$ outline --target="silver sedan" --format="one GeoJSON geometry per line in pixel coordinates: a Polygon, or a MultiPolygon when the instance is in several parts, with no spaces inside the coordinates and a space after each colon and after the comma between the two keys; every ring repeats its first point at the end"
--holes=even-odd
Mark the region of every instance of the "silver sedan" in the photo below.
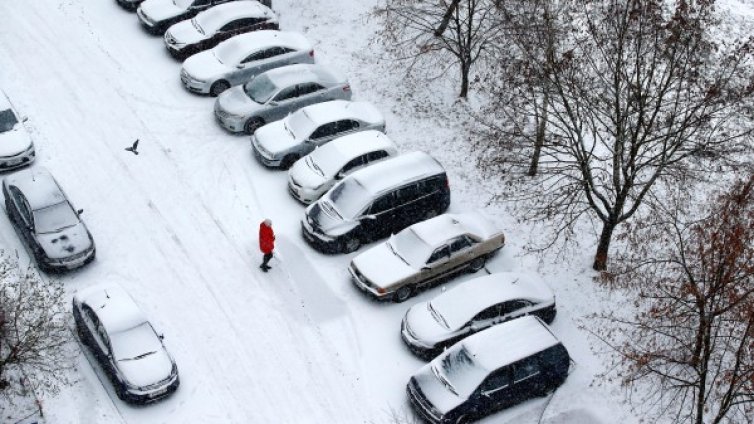
{"type": "Polygon", "coordinates": [[[215,115],[221,125],[232,132],[242,132],[253,134],[256,129],[267,123],[281,119],[290,113],[308,105],[337,99],[350,100],[351,96],[350,85],[344,76],[321,65],[300,64],[283,67],[264,72],[245,85],[234,87],[219,95],[215,103],[215,115]]]}

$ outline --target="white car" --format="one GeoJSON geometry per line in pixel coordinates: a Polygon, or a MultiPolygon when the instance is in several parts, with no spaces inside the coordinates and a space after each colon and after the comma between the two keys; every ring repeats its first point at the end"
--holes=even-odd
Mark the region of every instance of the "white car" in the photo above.
{"type": "Polygon", "coordinates": [[[268,70],[292,64],[314,64],[314,51],[310,42],[301,34],[292,32],[269,30],[261,30],[233,37],[219,44],[211,50],[198,53],[184,60],[180,76],[183,84],[189,91],[217,96],[232,86],[243,84],[249,81],[259,74],[268,70]]]}
{"type": "Polygon", "coordinates": [[[214,47],[220,42],[241,34],[259,30],[275,30],[279,28],[278,18],[272,10],[256,1],[242,0],[218,5],[201,12],[193,18],[179,22],[171,26],[164,34],[164,42],[170,54],[182,60],[191,54],[214,47]]]}
{"type": "Polygon", "coordinates": [[[101,284],[77,291],[73,299],[73,315],[79,337],[84,345],[89,348],[110,378],[120,399],[134,403],[145,403],[155,401],[165,397],[174,392],[180,384],[177,367],[172,357],[167,351],[162,340],[133,299],[121,286],[113,284],[101,284]]]}
{"type": "Polygon", "coordinates": [[[475,272],[483,268],[488,257],[504,246],[505,237],[501,229],[490,220],[477,211],[457,214],[445,214],[414,224],[392,236],[386,241],[356,256],[351,262],[349,269],[353,281],[357,288],[377,299],[390,299],[397,302],[402,302],[417,292],[420,288],[438,283],[447,277],[467,270],[475,272]]]}
{"type": "Polygon", "coordinates": [[[10,170],[31,164],[35,158],[35,149],[31,138],[23,125],[24,119],[20,118],[3,92],[0,90],[0,171],[10,170]]]}
{"type": "Polygon", "coordinates": [[[443,293],[429,301],[416,304],[408,310],[402,322],[401,331],[402,338],[412,352],[422,357],[433,357],[459,340],[492,326],[526,315],[536,315],[549,324],[555,319],[556,307],[554,294],[538,275],[513,272],[501,272],[473,279],[443,293]]]}
{"type": "Polygon", "coordinates": [[[374,130],[370,130],[344,136],[336,139],[298,160],[290,169],[288,175],[288,188],[293,197],[305,204],[309,204],[320,197],[326,192],[339,180],[357,170],[381,160],[397,155],[397,149],[395,145],[384,133],[374,130]]]}
{"type": "Polygon", "coordinates": [[[310,153],[315,149],[334,139],[349,134],[369,130],[385,131],[385,120],[381,112],[370,103],[361,101],[334,100],[304,107],[283,119],[266,125],[256,130],[251,138],[252,147],[256,156],[265,166],[287,168],[300,158],[310,153]]]}

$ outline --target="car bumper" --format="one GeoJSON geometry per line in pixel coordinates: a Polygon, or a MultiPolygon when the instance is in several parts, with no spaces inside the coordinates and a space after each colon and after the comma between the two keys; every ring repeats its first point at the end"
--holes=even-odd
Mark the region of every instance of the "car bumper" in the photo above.
{"type": "Polygon", "coordinates": [[[35,159],[35,152],[33,148],[28,151],[15,156],[8,157],[4,157],[0,158],[0,171],[5,171],[19,168],[25,166],[30,165],[35,159]]]}
{"type": "Polygon", "coordinates": [[[412,407],[424,421],[434,424],[442,424],[444,421],[441,416],[437,415],[432,411],[425,407],[419,399],[420,395],[415,387],[414,387],[413,378],[406,387],[407,392],[407,396],[412,407]]]}
{"type": "Polygon", "coordinates": [[[315,233],[305,224],[305,220],[302,220],[302,235],[308,244],[317,250],[324,253],[339,253],[342,249],[340,243],[337,239],[326,239],[315,233]]]}
{"type": "Polygon", "coordinates": [[[256,138],[252,135],[250,140],[253,153],[257,160],[265,166],[273,168],[279,168],[282,163],[282,159],[278,159],[267,156],[261,153],[259,148],[257,142],[256,138]]]}
{"type": "Polygon", "coordinates": [[[163,22],[154,22],[146,16],[143,12],[141,8],[138,8],[136,12],[138,18],[141,24],[149,33],[157,35],[163,33],[167,28],[167,24],[163,22]]]}
{"type": "Polygon", "coordinates": [[[370,285],[359,275],[357,273],[352,266],[349,266],[348,271],[351,277],[354,286],[372,298],[376,300],[388,300],[392,298],[393,293],[391,292],[380,293],[376,291],[376,289],[370,285]]]}
{"type": "Polygon", "coordinates": [[[96,255],[96,248],[92,248],[92,249],[79,256],[69,259],[56,260],[50,259],[43,260],[43,266],[48,269],[58,271],[73,270],[85,266],[94,260],[96,255]]]}
{"type": "Polygon", "coordinates": [[[320,198],[323,193],[318,192],[306,189],[294,183],[289,179],[288,182],[288,190],[291,195],[297,200],[302,203],[308,205],[320,198]]]}
{"type": "Polygon", "coordinates": [[[236,133],[243,132],[245,120],[237,117],[228,116],[223,112],[215,108],[215,116],[218,122],[221,126],[229,131],[236,133]]]}
{"type": "Polygon", "coordinates": [[[417,340],[411,335],[406,327],[405,322],[403,322],[401,326],[401,337],[403,341],[411,352],[417,356],[423,359],[430,359],[434,357],[441,352],[439,349],[435,347],[425,345],[417,340]]]}
{"type": "Polygon", "coordinates": [[[191,78],[182,71],[180,77],[181,81],[185,88],[192,92],[204,94],[209,94],[209,84],[205,82],[198,81],[191,78]]]}
{"type": "Polygon", "coordinates": [[[181,383],[178,375],[176,375],[174,380],[162,387],[155,389],[145,391],[135,390],[125,390],[125,401],[136,404],[145,404],[158,401],[167,397],[176,391],[181,383]]]}

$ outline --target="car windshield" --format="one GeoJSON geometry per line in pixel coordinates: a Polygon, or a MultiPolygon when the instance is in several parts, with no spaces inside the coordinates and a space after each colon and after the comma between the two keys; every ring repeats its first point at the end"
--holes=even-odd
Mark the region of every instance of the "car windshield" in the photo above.
{"type": "Polygon", "coordinates": [[[174,5],[178,6],[184,9],[186,9],[190,6],[191,6],[194,1],[195,0],[173,0],[174,5]]]}
{"type": "Polygon", "coordinates": [[[415,269],[419,269],[425,266],[426,260],[431,252],[431,248],[425,241],[420,238],[412,228],[406,228],[390,238],[388,241],[396,255],[400,256],[405,262],[415,269]]]}
{"type": "Polygon", "coordinates": [[[0,133],[9,131],[14,128],[14,127],[18,122],[15,115],[12,110],[8,109],[6,110],[0,111],[0,133]]]}
{"type": "Polygon", "coordinates": [[[233,65],[240,60],[238,57],[238,47],[236,42],[233,41],[236,41],[232,39],[219,44],[211,50],[215,58],[222,64],[226,64],[233,65]]]}
{"type": "Polygon", "coordinates": [[[302,109],[292,114],[291,114],[289,118],[284,121],[284,125],[287,131],[297,140],[304,139],[309,136],[314,129],[315,125],[307,113],[305,109],[302,109]]]}
{"type": "Polygon", "coordinates": [[[456,394],[468,398],[484,379],[487,373],[484,369],[474,362],[473,357],[468,351],[465,346],[461,345],[460,349],[455,349],[441,359],[439,367],[433,366],[436,375],[440,374],[443,378],[441,380],[444,384],[448,384],[452,386],[456,394]]]}
{"type": "Polygon", "coordinates": [[[215,33],[227,20],[227,16],[220,12],[211,8],[205,12],[201,13],[191,20],[195,27],[198,25],[201,28],[197,28],[202,34],[206,33],[211,34],[215,33]]]}
{"type": "Polygon", "coordinates": [[[356,180],[350,179],[346,179],[334,187],[330,192],[328,196],[330,200],[341,216],[345,217],[349,219],[354,219],[359,212],[364,208],[371,198],[368,193],[360,183],[356,180]]]}
{"type": "Polygon", "coordinates": [[[38,209],[33,211],[35,227],[36,232],[41,234],[48,233],[52,233],[77,224],[79,221],[76,214],[68,202],[64,201],[53,205],[38,209]]]}
{"type": "Polygon", "coordinates": [[[154,354],[162,350],[161,344],[154,330],[148,322],[144,322],[134,327],[109,335],[114,356],[119,361],[130,361],[139,360],[154,354]]]}
{"type": "Polygon", "coordinates": [[[250,99],[260,104],[264,104],[274,95],[277,90],[277,88],[267,75],[259,75],[244,86],[246,92],[250,99]]]}
{"type": "Polygon", "coordinates": [[[319,148],[312,152],[309,156],[311,162],[311,166],[317,168],[320,175],[330,177],[334,176],[343,167],[344,163],[343,157],[336,151],[329,149],[319,148]]]}

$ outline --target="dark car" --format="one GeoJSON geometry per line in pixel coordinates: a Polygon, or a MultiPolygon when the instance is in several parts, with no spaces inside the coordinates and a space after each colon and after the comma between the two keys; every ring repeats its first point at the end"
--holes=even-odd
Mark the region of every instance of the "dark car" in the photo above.
{"type": "Polygon", "coordinates": [[[73,299],[73,315],[78,335],[81,341],[93,354],[115,387],[116,394],[120,399],[132,403],[146,403],[156,401],[165,397],[176,391],[180,383],[177,367],[172,357],[167,351],[163,343],[163,336],[158,334],[129,294],[120,286],[113,284],[100,284],[78,291],[73,299]]]}
{"type": "Polygon", "coordinates": [[[125,9],[129,11],[135,11],[138,7],[144,0],[116,0],[119,5],[125,9]]]}
{"type": "Polygon", "coordinates": [[[266,29],[277,30],[279,26],[277,17],[272,10],[256,1],[234,1],[212,7],[200,13],[191,19],[182,21],[173,25],[165,32],[164,39],[166,47],[172,56],[181,60],[197,52],[214,47],[219,43],[236,35],[266,29]]]}
{"type": "MultiPolygon", "coordinates": [[[[236,0],[145,0],[139,6],[136,13],[141,23],[147,31],[155,35],[162,34],[172,25],[180,21],[194,17],[200,12],[217,5],[226,3],[236,0]]],[[[271,8],[271,0],[264,0],[259,3],[271,8]]],[[[238,0],[241,1],[250,1],[248,0],[238,0]]]]}
{"type": "Polygon", "coordinates": [[[83,266],[95,259],[95,246],[91,235],[80,217],[82,210],[76,211],[54,178],[45,168],[36,167],[12,174],[3,180],[2,189],[5,200],[6,211],[11,222],[30,250],[41,271],[48,271],[74,269],[83,266]]]}
{"type": "Polygon", "coordinates": [[[319,250],[326,252],[354,252],[364,243],[386,237],[412,224],[442,214],[450,205],[450,193],[447,176],[442,166],[428,154],[421,152],[414,152],[388,159],[353,173],[346,177],[316,202],[308,207],[302,223],[302,233],[307,242],[319,250]]]}
{"type": "Polygon", "coordinates": [[[467,423],[534,397],[547,395],[561,385],[567,377],[570,365],[570,358],[567,350],[551,332],[548,326],[537,317],[527,316],[496,326],[475,334],[455,344],[412,376],[407,386],[407,393],[412,407],[428,422],[436,424],[451,424],[467,423]]]}

